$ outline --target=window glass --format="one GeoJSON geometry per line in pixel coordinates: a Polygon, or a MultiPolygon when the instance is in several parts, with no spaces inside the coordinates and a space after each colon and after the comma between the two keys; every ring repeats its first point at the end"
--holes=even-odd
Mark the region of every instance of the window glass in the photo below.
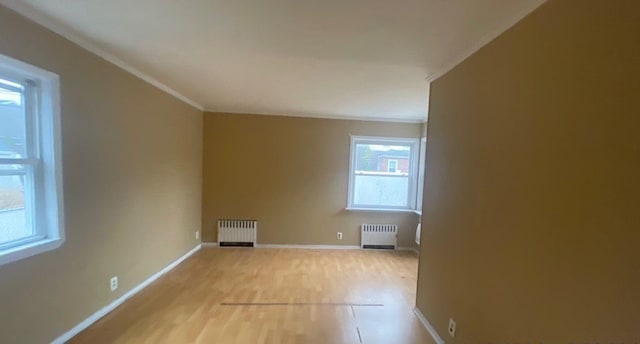
{"type": "Polygon", "coordinates": [[[58,248],[64,241],[64,233],[62,211],[62,179],[60,161],[59,77],[55,74],[0,54],[0,265],[58,248]]]}
{"type": "Polygon", "coordinates": [[[397,171],[397,163],[399,163],[395,160],[389,160],[388,163],[388,172],[392,173],[396,173],[397,171]]]}
{"type": "Polygon", "coordinates": [[[20,158],[26,156],[26,120],[24,106],[24,87],[0,78],[0,158],[20,158]]]}
{"type": "Polygon", "coordinates": [[[352,151],[352,156],[355,160],[352,164],[351,207],[372,208],[411,208],[412,194],[415,198],[414,190],[415,186],[412,170],[414,155],[416,147],[414,140],[408,138],[404,144],[402,140],[391,142],[384,140],[377,141],[373,138],[356,138],[352,146],[356,150],[354,155],[352,151]]]}
{"type": "Polygon", "coordinates": [[[10,242],[26,238],[33,236],[33,232],[27,222],[27,215],[25,209],[25,175],[0,175],[0,246],[10,242]]]}

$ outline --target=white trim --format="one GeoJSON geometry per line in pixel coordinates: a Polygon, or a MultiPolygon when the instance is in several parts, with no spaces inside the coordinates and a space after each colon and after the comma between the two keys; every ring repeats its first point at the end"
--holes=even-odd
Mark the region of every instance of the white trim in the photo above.
{"type": "MultiPolygon", "coordinates": [[[[336,250],[357,250],[362,248],[358,245],[325,245],[303,244],[295,244],[291,245],[287,244],[257,244],[255,248],[274,249],[313,249],[336,250]]],[[[215,247],[219,247],[218,242],[204,242],[200,245],[204,248],[215,247]]],[[[413,247],[397,247],[396,250],[403,251],[412,251],[418,253],[417,249],[413,247]]],[[[245,248],[243,247],[234,247],[232,246],[228,248],[245,248]]],[[[225,246],[220,248],[226,248],[225,246]]],[[[391,251],[390,249],[385,251],[391,251]]]]}
{"type": "Polygon", "coordinates": [[[39,240],[29,244],[17,246],[5,250],[4,249],[0,255],[0,265],[3,265],[46,252],[59,248],[64,243],[64,239],[45,239],[43,240],[39,240]]]}
{"type": "Polygon", "coordinates": [[[502,25],[484,35],[480,40],[470,46],[459,54],[456,58],[450,59],[433,73],[427,76],[425,79],[429,83],[434,81],[452,70],[467,59],[511,28],[547,1],[548,0],[544,0],[540,3],[532,5],[527,7],[509,19],[502,25]]]}
{"type": "Polygon", "coordinates": [[[60,112],[60,90],[59,75],[5,55],[0,54],[0,74],[9,76],[22,84],[24,88],[26,123],[27,159],[2,159],[2,162],[21,164],[29,167],[17,172],[25,175],[28,180],[25,187],[25,200],[27,221],[30,225],[35,235],[44,238],[37,242],[0,251],[0,265],[12,262],[58,248],[65,242],[62,164],[60,112]]]}
{"type": "Polygon", "coordinates": [[[97,311],[68,331],[52,341],[52,344],[63,344],[107,314],[152,283],[160,277],[174,268],[201,248],[201,244],[194,248],[158,272],[154,274],[138,285],[108,305],[97,311]]]}
{"type": "Polygon", "coordinates": [[[394,137],[362,136],[354,135],[350,135],[349,176],[348,183],[347,206],[346,210],[356,210],[377,211],[375,210],[389,211],[398,210],[408,212],[415,210],[415,204],[417,191],[418,171],[418,165],[420,138],[394,137]],[[356,169],[357,149],[358,144],[380,145],[385,144],[410,147],[409,164],[409,172],[406,177],[408,178],[407,203],[407,207],[378,206],[354,206],[354,194],[356,169]]]}
{"type": "Polygon", "coordinates": [[[416,200],[416,210],[421,212],[417,215],[421,215],[422,208],[424,203],[424,187],[426,167],[426,137],[422,137],[420,141],[419,150],[418,175],[417,187],[416,200]]]}
{"type": "Polygon", "coordinates": [[[295,245],[273,244],[258,244],[256,248],[273,248],[296,249],[316,249],[337,250],[357,250],[362,248],[358,245],[295,245]]]}
{"type": "Polygon", "coordinates": [[[407,118],[379,117],[365,117],[345,115],[331,115],[300,113],[286,113],[288,114],[278,113],[260,112],[244,111],[226,110],[209,108],[205,108],[203,111],[210,114],[229,114],[265,116],[291,117],[298,118],[321,119],[356,121],[382,122],[401,123],[424,123],[427,121],[425,113],[425,119],[407,118]]]}
{"type": "MultiPolygon", "coordinates": [[[[238,113],[247,114],[245,112],[205,107],[176,91],[164,84],[111,54],[97,47],[72,29],[48,16],[42,14],[24,2],[9,0],[0,0],[0,4],[11,9],[56,33],[85,49],[93,53],[145,81],[163,91],[204,112],[217,113],[238,113]]],[[[476,43],[471,45],[460,53],[457,58],[450,59],[433,73],[424,78],[429,83],[437,79],[453,69],[499,36],[508,30],[533,11],[546,2],[545,0],[540,3],[527,7],[509,19],[502,25],[486,34],[476,43]]],[[[279,114],[254,112],[250,114],[311,118],[354,120],[411,123],[424,123],[428,120],[426,112],[424,119],[380,118],[363,118],[355,116],[341,115],[306,114],[279,114]]]]}
{"type": "Polygon", "coordinates": [[[445,344],[445,341],[439,335],[435,329],[417,307],[413,307],[413,311],[423,325],[435,341],[438,344],[445,344]]]}
{"type": "MultiPolygon", "coordinates": [[[[0,170],[0,176],[22,176],[27,175],[27,172],[23,169],[21,170],[0,170]]],[[[26,166],[30,166],[31,165],[23,164],[26,166]]]]}
{"type": "MultiPolygon", "coordinates": [[[[24,158],[12,159],[0,158],[0,164],[7,164],[12,165],[10,164],[19,165],[35,165],[40,162],[39,161],[38,159],[32,158],[24,158]]],[[[0,64],[2,59],[2,57],[4,56],[0,55],[0,64]]]]}
{"type": "Polygon", "coordinates": [[[376,208],[345,208],[346,211],[365,212],[380,212],[385,213],[383,212],[392,213],[415,213],[416,210],[408,209],[398,209],[376,208]]]}
{"type": "Polygon", "coordinates": [[[198,103],[131,65],[112,54],[98,47],[80,34],[72,29],[52,18],[41,13],[26,3],[21,1],[7,0],[0,0],[0,4],[12,10],[61,36],[118,67],[131,74],[174,97],[199,110],[204,112],[204,107],[198,103]]]}

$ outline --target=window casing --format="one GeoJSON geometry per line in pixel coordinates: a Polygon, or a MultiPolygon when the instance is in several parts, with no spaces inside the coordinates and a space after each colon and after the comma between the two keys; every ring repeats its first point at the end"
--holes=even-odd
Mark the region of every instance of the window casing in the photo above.
{"type": "Polygon", "coordinates": [[[420,141],[419,163],[418,176],[418,184],[416,202],[416,210],[421,213],[423,206],[423,197],[425,177],[426,163],[426,137],[422,137],[420,141]]]}
{"type": "Polygon", "coordinates": [[[409,138],[396,138],[352,136],[350,162],[348,200],[347,209],[354,210],[403,211],[411,211],[415,209],[416,203],[417,175],[418,161],[419,139],[409,138]],[[400,161],[407,161],[408,168],[403,166],[400,161]],[[402,168],[408,170],[402,172],[402,168]]]}
{"type": "Polygon", "coordinates": [[[59,247],[64,241],[62,201],[62,181],[60,140],[59,97],[59,79],[57,75],[0,54],[0,265],[24,258],[59,247]]]}

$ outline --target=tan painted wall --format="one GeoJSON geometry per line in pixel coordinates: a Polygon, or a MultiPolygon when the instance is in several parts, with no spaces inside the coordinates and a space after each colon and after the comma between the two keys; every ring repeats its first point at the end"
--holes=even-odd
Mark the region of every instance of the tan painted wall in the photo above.
{"type": "Polygon", "coordinates": [[[397,223],[399,227],[399,246],[412,246],[418,218],[415,214],[345,212],[347,199],[350,139],[350,134],[357,135],[410,137],[419,137],[422,124],[403,124],[325,119],[317,119],[273,116],[205,113],[204,122],[203,241],[217,241],[216,220],[222,218],[249,218],[258,220],[258,242],[264,244],[297,244],[360,245],[359,224],[364,223],[397,223]],[[343,241],[336,240],[337,231],[343,231],[343,241]]]}
{"type": "Polygon", "coordinates": [[[639,1],[552,0],[432,85],[428,134],[426,195],[417,305],[448,343],[640,343],[640,12],[639,1]],[[449,316],[457,320],[458,332],[454,341],[446,332],[449,316]]]}
{"type": "Polygon", "coordinates": [[[193,231],[200,228],[201,191],[202,113],[58,36],[0,6],[0,53],[22,60],[61,75],[64,188],[67,242],[59,249],[0,267],[0,343],[48,343],[197,245],[193,231]],[[114,275],[120,276],[120,288],[112,294],[107,280],[114,275]]]}

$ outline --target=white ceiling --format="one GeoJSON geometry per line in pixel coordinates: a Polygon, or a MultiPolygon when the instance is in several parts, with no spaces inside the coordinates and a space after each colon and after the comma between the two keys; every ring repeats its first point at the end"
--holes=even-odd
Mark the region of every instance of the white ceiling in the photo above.
{"type": "Polygon", "coordinates": [[[336,118],[352,118],[409,121],[424,121],[428,99],[428,80],[445,72],[539,6],[544,0],[220,0],[0,0],[2,4],[23,14],[198,107],[214,111],[336,118]]]}

